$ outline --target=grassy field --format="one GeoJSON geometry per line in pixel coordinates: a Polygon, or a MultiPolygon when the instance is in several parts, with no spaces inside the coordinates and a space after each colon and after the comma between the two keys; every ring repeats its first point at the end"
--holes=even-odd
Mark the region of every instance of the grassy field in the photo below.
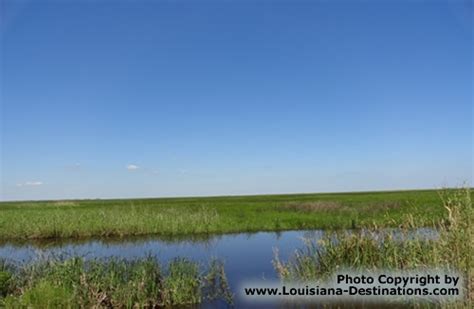
{"type": "Polygon", "coordinates": [[[272,231],[298,229],[334,229],[367,226],[374,223],[383,226],[395,226],[403,222],[404,216],[409,213],[416,217],[418,225],[430,225],[442,217],[444,209],[441,204],[437,191],[432,190],[418,191],[378,192],[331,194],[266,195],[254,196],[142,199],[114,200],[78,200],[56,201],[6,202],[0,203],[0,240],[54,238],[78,238],[156,234],[167,235],[210,233],[224,233],[258,231],[272,231]]]}

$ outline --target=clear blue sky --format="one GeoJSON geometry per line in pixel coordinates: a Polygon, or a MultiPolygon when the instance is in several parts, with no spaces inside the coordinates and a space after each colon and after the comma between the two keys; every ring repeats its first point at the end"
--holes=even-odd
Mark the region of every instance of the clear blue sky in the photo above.
{"type": "Polygon", "coordinates": [[[469,1],[288,1],[7,1],[1,5],[2,66],[1,129],[2,147],[1,200],[31,199],[211,195],[429,188],[472,182],[473,126],[473,55],[472,6],[469,1]]]}

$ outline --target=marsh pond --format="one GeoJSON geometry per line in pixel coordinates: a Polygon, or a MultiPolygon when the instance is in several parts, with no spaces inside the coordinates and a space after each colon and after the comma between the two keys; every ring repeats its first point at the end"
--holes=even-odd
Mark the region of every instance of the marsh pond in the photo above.
{"type": "MultiPolygon", "coordinates": [[[[217,259],[223,262],[230,289],[234,293],[234,304],[248,306],[243,299],[239,299],[238,290],[244,282],[254,280],[277,280],[278,276],[273,265],[276,249],[280,259],[287,260],[299,248],[303,247],[305,240],[318,241],[324,234],[323,230],[311,230],[309,231],[296,231],[245,233],[218,235],[208,235],[181,237],[162,237],[156,236],[142,237],[93,239],[69,241],[13,242],[5,242],[0,244],[0,259],[18,265],[31,263],[39,260],[60,259],[65,259],[73,257],[81,257],[86,260],[101,260],[114,259],[135,260],[148,257],[156,258],[161,263],[167,263],[177,258],[186,258],[205,266],[211,259],[217,259]]],[[[436,237],[436,233],[430,229],[419,229],[413,232],[413,237],[431,238],[436,237]]],[[[212,304],[213,308],[217,304],[212,304]]]]}

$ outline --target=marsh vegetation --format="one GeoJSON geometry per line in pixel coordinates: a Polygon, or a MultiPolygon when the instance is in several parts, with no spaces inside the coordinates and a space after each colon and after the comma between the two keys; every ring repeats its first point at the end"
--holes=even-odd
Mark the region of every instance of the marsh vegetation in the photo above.
{"type": "Polygon", "coordinates": [[[187,306],[218,300],[231,304],[232,298],[222,263],[216,260],[211,261],[207,268],[203,269],[197,263],[184,259],[177,259],[169,263],[167,267],[162,267],[158,261],[150,257],[143,259],[128,261],[115,259],[104,261],[99,260],[85,261],[79,257],[62,261],[58,260],[44,261],[21,267],[6,264],[0,265],[0,306],[5,306],[11,308],[143,308],[187,306]]]}
{"type": "Polygon", "coordinates": [[[470,308],[474,300],[473,282],[474,264],[473,258],[474,242],[472,223],[473,213],[471,194],[469,189],[447,190],[439,192],[440,199],[445,216],[432,224],[440,236],[432,239],[409,237],[410,233],[420,224],[420,219],[408,214],[398,228],[403,237],[394,237],[392,233],[380,234],[380,227],[375,224],[368,228],[357,231],[336,231],[327,233],[319,240],[307,240],[305,246],[297,251],[289,260],[283,261],[276,255],[274,261],[275,268],[282,280],[296,282],[318,280],[326,278],[339,269],[366,270],[415,270],[435,268],[453,270],[461,272],[465,278],[464,295],[466,295],[464,302],[444,305],[470,308]]]}
{"type": "Polygon", "coordinates": [[[44,201],[30,202],[0,202],[0,240],[21,239],[74,238],[101,237],[119,237],[150,234],[171,235],[206,234],[313,229],[339,229],[369,226],[374,223],[380,226],[390,226],[395,227],[404,222],[406,214],[410,214],[417,219],[418,224],[430,225],[443,217],[443,209],[436,190],[422,191],[377,192],[367,193],[275,195],[192,198],[114,200],[44,201]]]}

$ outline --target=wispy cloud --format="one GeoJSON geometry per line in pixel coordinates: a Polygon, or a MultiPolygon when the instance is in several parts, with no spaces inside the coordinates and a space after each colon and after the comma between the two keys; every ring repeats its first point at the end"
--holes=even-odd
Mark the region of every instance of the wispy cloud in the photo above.
{"type": "Polygon", "coordinates": [[[38,186],[43,185],[43,182],[39,181],[28,181],[23,183],[19,183],[18,182],[17,187],[30,186],[38,186]]]}
{"type": "Polygon", "coordinates": [[[126,166],[126,169],[130,171],[134,171],[140,168],[138,167],[140,166],[138,166],[134,164],[130,164],[126,166]]]}

